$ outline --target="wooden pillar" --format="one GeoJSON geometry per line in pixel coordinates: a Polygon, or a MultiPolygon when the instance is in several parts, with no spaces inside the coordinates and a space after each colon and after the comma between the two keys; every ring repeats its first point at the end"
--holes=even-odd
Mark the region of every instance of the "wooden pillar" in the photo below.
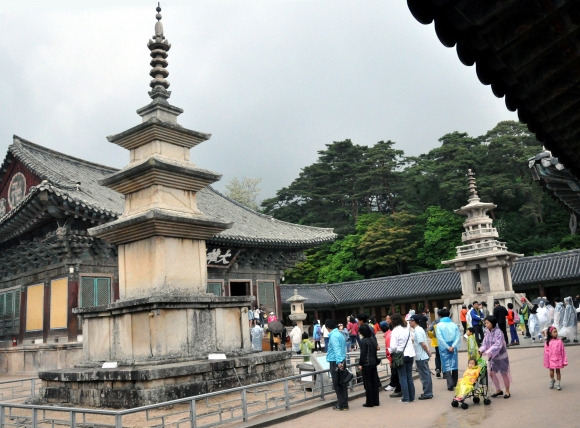
{"type": "Polygon", "coordinates": [[[43,322],[42,335],[43,343],[47,343],[48,335],[50,327],[50,295],[51,287],[49,286],[50,282],[46,280],[43,285],[44,285],[43,310],[43,322]]]}
{"type": "MultiPolygon", "coordinates": [[[[78,298],[79,286],[78,275],[70,275],[68,283],[68,297],[67,318],[67,322],[68,342],[77,342],[78,335],[81,333],[81,329],[79,328],[78,317],[77,315],[73,313],[73,309],[78,306],[78,298]]],[[[117,284],[117,295],[118,293],[118,282],[117,284]]]]}
{"type": "Polygon", "coordinates": [[[20,321],[18,339],[18,344],[22,344],[25,335],[26,329],[27,316],[26,312],[27,302],[27,288],[22,286],[20,296],[21,296],[20,303],[20,321]]]}

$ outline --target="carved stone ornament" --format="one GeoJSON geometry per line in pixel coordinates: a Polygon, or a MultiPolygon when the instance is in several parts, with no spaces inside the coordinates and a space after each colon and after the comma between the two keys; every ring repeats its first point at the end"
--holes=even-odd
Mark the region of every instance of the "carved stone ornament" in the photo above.
{"type": "Polygon", "coordinates": [[[13,176],[9,186],[8,193],[8,201],[11,209],[12,209],[21,202],[24,198],[26,191],[26,179],[24,175],[19,172],[13,176]]]}
{"type": "Polygon", "coordinates": [[[0,201],[0,217],[6,214],[7,210],[7,202],[5,198],[1,198],[0,201]]]}

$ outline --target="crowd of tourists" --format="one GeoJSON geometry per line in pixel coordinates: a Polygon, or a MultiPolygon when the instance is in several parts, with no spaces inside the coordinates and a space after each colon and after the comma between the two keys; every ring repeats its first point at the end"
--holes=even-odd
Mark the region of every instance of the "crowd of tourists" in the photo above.
{"type": "Polygon", "coordinates": [[[568,364],[564,344],[570,341],[577,341],[577,322],[576,311],[572,298],[566,298],[558,313],[554,307],[553,316],[548,302],[541,301],[532,304],[523,297],[520,310],[516,311],[511,303],[505,307],[495,300],[491,314],[484,305],[474,302],[460,314],[463,330],[451,319],[449,309],[443,307],[432,322],[428,313],[417,314],[412,310],[405,316],[394,314],[387,316],[384,321],[375,322],[363,314],[350,318],[346,327],[333,320],[326,320],[324,325],[329,332],[326,349],[333,385],[337,398],[336,410],[348,410],[348,383],[342,379],[349,379],[347,367],[348,351],[356,349],[360,351],[358,370],[362,375],[366,398],[364,407],[380,406],[380,392],[382,388],[377,369],[381,361],[376,354],[382,347],[375,336],[378,331],[383,331],[387,361],[391,368],[390,382],[385,388],[391,398],[396,398],[402,403],[433,399],[433,378],[429,362],[434,355],[435,377],[444,379],[448,390],[453,392],[454,400],[461,402],[472,390],[481,373],[489,377],[493,386],[489,397],[511,399],[511,379],[508,347],[519,344],[517,325],[522,324],[522,334],[525,338],[530,317],[526,317],[526,307],[531,316],[540,309],[538,338],[544,342],[543,362],[550,374],[549,389],[561,390],[561,370],[568,364]],[[459,379],[458,352],[465,342],[468,354],[468,366],[459,379]],[[422,391],[421,395],[416,392],[413,376],[413,368],[417,371],[422,391]],[[357,338],[352,340],[353,328],[352,324],[356,324],[357,338]],[[542,307],[547,308],[546,322],[542,313],[542,307]],[[509,341],[507,331],[509,327],[511,337],[509,341]]]}
{"type": "MultiPolygon", "coordinates": [[[[384,389],[401,403],[433,399],[433,383],[430,362],[433,356],[436,378],[444,378],[448,390],[454,392],[454,400],[461,402],[471,391],[480,374],[486,371],[494,387],[491,397],[509,399],[511,380],[508,348],[520,344],[518,328],[524,339],[544,341],[544,366],[550,371],[550,389],[561,390],[561,371],[567,364],[564,343],[577,342],[577,323],[578,311],[574,299],[566,297],[562,303],[557,297],[554,304],[542,297],[531,302],[522,297],[520,307],[516,312],[511,302],[505,307],[496,300],[490,314],[485,302],[475,301],[461,308],[459,316],[463,332],[451,318],[449,308],[441,308],[433,321],[427,309],[420,314],[412,310],[405,316],[397,313],[386,316],[384,321],[374,320],[363,314],[348,316],[344,323],[329,318],[322,324],[316,319],[312,328],[312,338],[294,323],[289,333],[283,327],[279,333],[269,332],[271,350],[285,350],[287,341],[293,352],[302,355],[306,363],[313,352],[325,352],[337,401],[334,410],[348,410],[348,390],[353,368],[349,370],[350,352],[359,351],[357,369],[362,376],[366,397],[364,407],[379,406],[382,387],[376,367],[382,362],[378,355],[382,345],[377,339],[377,332],[383,332],[386,359],[391,369],[390,382],[384,389]],[[466,343],[469,365],[459,379],[458,350],[466,343]],[[417,371],[422,390],[422,394],[416,396],[413,369],[417,371]]],[[[264,322],[273,326],[277,319],[273,311],[268,314],[261,308],[255,308],[250,319],[252,342],[255,350],[262,350],[262,339],[264,332],[264,322]]]]}

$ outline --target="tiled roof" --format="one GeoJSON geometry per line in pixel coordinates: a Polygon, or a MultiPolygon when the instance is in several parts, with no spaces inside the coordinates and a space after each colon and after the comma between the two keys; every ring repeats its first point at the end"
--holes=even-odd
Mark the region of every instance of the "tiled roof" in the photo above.
{"type": "Polygon", "coordinates": [[[330,293],[328,289],[331,285],[323,284],[311,284],[305,285],[301,284],[295,285],[290,284],[286,285],[281,285],[281,297],[284,305],[290,306],[288,305],[291,304],[285,301],[294,295],[294,290],[297,289],[299,294],[308,299],[304,302],[306,306],[316,305],[317,306],[335,306],[337,302],[334,296],[330,293]]]}
{"type": "MultiPolygon", "coordinates": [[[[283,306],[287,307],[286,299],[292,296],[295,288],[303,296],[309,298],[305,303],[305,307],[359,305],[374,303],[378,304],[414,300],[437,297],[460,297],[461,293],[460,275],[452,269],[443,269],[434,271],[332,284],[315,284],[309,285],[281,284],[281,294],[283,306]]],[[[514,290],[523,289],[530,285],[543,284],[563,281],[580,280],[580,249],[537,256],[523,257],[517,260],[511,270],[514,290]]]]}
{"type": "MultiPolygon", "coordinates": [[[[0,219],[0,231],[8,226],[7,220],[16,215],[21,207],[41,190],[45,190],[67,200],[72,204],[76,204],[105,216],[107,221],[120,215],[124,208],[124,197],[119,193],[98,184],[99,180],[117,171],[116,169],[68,156],[35,144],[15,136],[13,144],[9,148],[9,153],[0,170],[0,180],[7,169],[7,165],[14,157],[24,163],[28,168],[45,181],[35,188],[20,205],[0,219]]],[[[204,214],[228,222],[234,222],[233,227],[211,238],[208,242],[215,245],[224,245],[249,246],[265,248],[291,248],[295,249],[306,248],[334,240],[336,236],[331,229],[311,227],[287,223],[256,212],[228,198],[210,187],[198,192],[198,206],[204,214]]]]}
{"type": "Polygon", "coordinates": [[[533,284],[572,280],[580,280],[580,249],[568,251],[535,256],[524,257],[518,260],[512,269],[512,283],[516,289],[529,284],[533,284]]]}
{"type": "Polygon", "coordinates": [[[460,61],[469,66],[475,65],[476,74],[483,84],[488,85],[497,97],[504,97],[507,108],[512,111],[517,111],[520,121],[527,124],[530,131],[570,169],[575,176],[580,177],[580,93],[578,89],[580,82],[579,64],[580,58],[579,39],[580,17],[580,0],[541,1],[537,0],[406,0],[411,13],[422,24],[434,23],[434,30],[442,44],[447,47],[455,47],[460,61]]]}
{"type": "Polygon", "coordinates": [[[293,289],[298,289],[299,294],[310,299],[305,302],[305,306],[316,306],[329,305],[331,301],[336,306],[354,304],[380,303],[413,299],[428,296],[457,296],[461,294],[460,275],[451,268],[425,272],[332,284],[321,284],[305,285],[281,284],[281,295],[283,303],[294,293],[293,289]]]}

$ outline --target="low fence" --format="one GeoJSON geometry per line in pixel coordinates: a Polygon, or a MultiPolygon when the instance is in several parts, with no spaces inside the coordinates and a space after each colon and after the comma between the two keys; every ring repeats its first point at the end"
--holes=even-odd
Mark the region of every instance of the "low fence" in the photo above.
{"type": "MultiPolygon", "coordinates": [[[[255,417],[277,411],[290,409],[303,403],[315,400],[325,400],[326,395],[333,393],[332,386],[322,380],[329,375],[329,369],[320,371],[306,372],[282,379],[211,393],[125,410],[112,410],[21,404],[0,402],[0,427],[49,427],[62,426],[92,428],[112,427],[116,428],[135,427],[143,428],[148,427],[202,428],[246,422],[255,417]],[[314,382],[304,382],[303,377],[311,376],[318,380],[314,382]]],[[[351,391],[363,386],[360,377],[355,377],[351,383],[351,391]]],[[[379,365],[380,377],[388,376],[387,365],[379,365]]]]}
{"type": "Polygon", "coordinates": [[[3,381],[0,382],[0,401],[7,401],[14,400],[36,396],[39,392],[41,381],[37,378],[22,378],[22,379],[3,381]]]}

